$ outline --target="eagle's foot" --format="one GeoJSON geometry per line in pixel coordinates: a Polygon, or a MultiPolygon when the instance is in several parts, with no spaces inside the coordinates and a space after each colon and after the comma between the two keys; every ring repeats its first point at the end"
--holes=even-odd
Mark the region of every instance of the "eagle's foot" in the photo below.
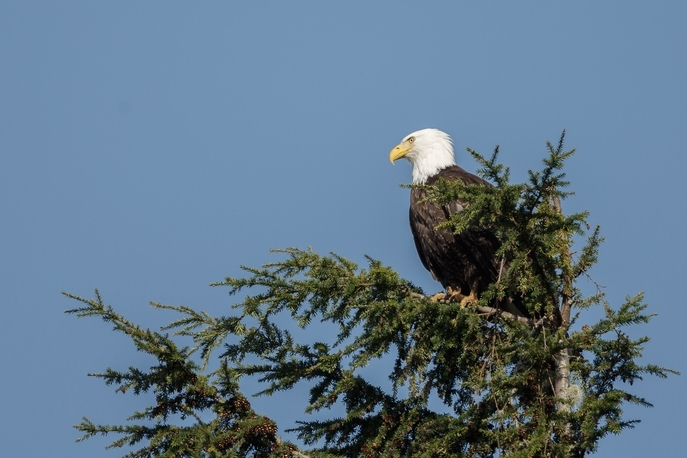
{"type": "Polygon", "coordinates": [[[447,294],[443,293],[444,292],[439,292],[429,298],[433,302],[438,302],[443,303],[448,302],[447,298],[447,294]]]}
{"type": "Polygon", "coordinates": [[[459,289],[455,289],[450,286],[446,288],[447,292],[446,296],[447,296],[446,302],[450,303],[454,303],[457,302],[461,303],[461,307],[463,307],[463,303],[465,296],[461,293],[459,289]]]}
{"type": "Polygon", "coordinates": [[[468,295],[463,295],[460,291],[450,287],[450,286],[446,288],[446,292],[440,292],[434,295],[430,298],[433,302],[450,303],[455,303],[457,302],[461,304],[461,308],[465,308],[472,303],[477,303],[477,298],[476,293],[472,292],[468,295]]]}
{"type": "Polygon", "coordinates": [[[473,291],[471,291],[469,295],[465,296],[466,295],[461,295],[460,304],[461,304],[461,308],[466,308],[471,305],[473,304],[477,304],[478,300],[477,294],[473,291]]]}

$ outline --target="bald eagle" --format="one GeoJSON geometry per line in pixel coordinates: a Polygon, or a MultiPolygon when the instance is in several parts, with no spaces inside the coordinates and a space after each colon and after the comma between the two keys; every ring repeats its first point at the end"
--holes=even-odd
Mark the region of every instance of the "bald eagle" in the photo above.
{"type": "MultiPolygon", "coordinates": [[[[471,229],[457,234],[445,229],[436,229],[437,226],[449,220],[452,214],[463,211],[467,206],[467,202],[457,201],[441,206],[433,202],[423,201],[427,196],[426,189],[412,188],[410,194],[410,225],[417,251],[423,265],[451,296],[457,297],[463,305],[477,301],[481,293],[485,291],[491,283],[497,281],[502,266],[495,253],[501,245],[493,232],[487,229],[471,229]]],[[[391,150],[390,157],[391,163],[405,157],[412,165],[412,184],[419,185],[425,184],[432,185],[441,179],[450,180],[460,180],[468,185],[491,186],[491,184],[456,165],[451,138],[445,133],[436,129],[423,129],[410,134],[391,150]]]]}

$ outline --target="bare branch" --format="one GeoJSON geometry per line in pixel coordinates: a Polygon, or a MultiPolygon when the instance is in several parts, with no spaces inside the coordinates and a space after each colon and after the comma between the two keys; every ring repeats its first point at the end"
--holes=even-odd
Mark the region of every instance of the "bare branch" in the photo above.
{"type": "Polygon", "coordinates": [[[476,306],[475,309],[481,314],[486,316],[490,316],[497,315],[504,318],[515,321],[532,326],[534,328],[538,327],[542,325],[545,319],[541,318],[537,320],[534,319],[516,315],[512,313],[497,308],[482,306],[476,306]]]}

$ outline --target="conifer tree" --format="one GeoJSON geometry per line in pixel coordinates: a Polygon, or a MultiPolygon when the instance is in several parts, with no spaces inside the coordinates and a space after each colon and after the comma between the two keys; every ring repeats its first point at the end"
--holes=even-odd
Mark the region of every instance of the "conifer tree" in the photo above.
{"type": "Polygon", "coordinates": [[[83,317],[96,315],[130,337],[136,348],[155,356],[157,364],[149,368],[108,369],[95,375],[122,393],[154,393],[156,402],[134,413],[121,425],[98,425],[85,418],[75,427],[84,434],[79,441],[100,434],[117,434],[110,447],[133,446],[127,457],[584,457],[596,451],[603,436],[633,427],[639,420],[625,417],[625,404],[652,405],[631,392],[633,383],[648,375],[666,377],[673,370],[638,362],[649,337],[631,338],[627,328],[650,321],[641,292],[614,306],[608,303],[601,288],[585,297],[578,284],[596,262],[602,238],[598,227],[590,229],[586,213],[564,214],[560,201],[569,195],[562,167],[575,150],[563,151],[563,134],[557,146],[548,143],[542,171],[530,172],[527,183],[510,183],[509,169],[498,163],[498,147],[488,159],[469,149],[481,168],[479,173],[495,187],[473,187],[445,180],[427,188],[433,201],[448,202],[458,198],[470,202],[468,209],[452,216],[446,227],[457,232],[479,227],[493,229],[501,242],[502,276],[473,304],[464,308],[458,303],[432,301],[423,291],[377,260],[369,258],[364,269],[336,253],[323,256],[309,250],[276,250],[278,260],[258,268],[244,267],[245,278],[228,278],[212,286],[227,287],[231,296],[246,295],[232,305],[233,313],[219,318],[187,307],[151,303],[154,307],[176,311],[181,317],[157,331],[144,329],[124,318],[104,302],[97,290],[91,299],[64,293],[82,305],[67,312],[83,317]],[[310,383],[309,398],[302,401],[305,414],[337,407],[343,414],[315,422],[295,413],[297,436],[309,450],[281,440],[277,424],[264,413],[254,411],[246,394],[240,389],[243,376],[257,376],[265,388],[258,394],[266,396],[291,389],[299,382],[310,383]],[[322,323],[337,327],[337,335],[327,342],[297,340],[291,331],[295,326],[305,329],[322,323]],[[393,358],[389,389],[376,385],[360,374],[363,367],[379,365],[382,358],[393,358]],[[503,312],[495,304],[516,296],[530,311],[528,318],[503,312]],[[591,307],[601,307],[606,315],[596,323],[579,325],[580,318],[591,307]],[[192,348],[177,346],[181,335],[196,343],[192,348]],[[574,238],[586,235],[586,242],[577,248],[574,238]],[[294,321],[291,327],[280,324],[287,315],[294,321]],[[219,360],[218,369],[208,370],[208,363],[219,360]]]}

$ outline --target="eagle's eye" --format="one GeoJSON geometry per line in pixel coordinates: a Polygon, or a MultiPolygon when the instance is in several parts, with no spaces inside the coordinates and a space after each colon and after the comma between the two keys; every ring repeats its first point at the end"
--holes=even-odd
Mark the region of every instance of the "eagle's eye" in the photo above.
{"type": "Polygon", "coordinates": [[[414,143],[415,139],[415,137],[411,137],[413,136],[410,137],[407,139],[408,143],[412,143],[410,144],[414,143]]]}

